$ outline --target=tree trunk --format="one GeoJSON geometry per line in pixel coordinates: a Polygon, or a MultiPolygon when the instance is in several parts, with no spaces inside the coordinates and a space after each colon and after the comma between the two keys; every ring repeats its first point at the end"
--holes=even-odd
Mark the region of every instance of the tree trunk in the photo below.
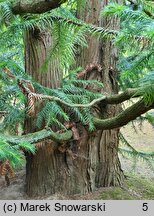
{"type": "MultiPolygon", "coordinates": [[[[84,194],[93,191],[98,187],[116,185],[121,185],[123,180],[123,172],[122,172],[118,156],[118,137],[119,129],[103,131],[99,130],[94,133],[89,133],[87,129],[80,124],[77,125],[81,139],[79,141],[71,140],[67,143],[64,143],[63,146],[50,140],[46,140],[41,143],[36,155],[27,155],[26,176],[26,191],[28,195],[32,197],[45,195],[48,194],[61,193],[66,195],[73,194],[84,194]]],[[[100,63],[103,69],[101,73],[93,71],[84,78],[86,79],[98,79],[104,83],[104,87],[101,91],[107,95],[117,91],[116,75],[117,76],[115,64],[117,53],[110,40],[108,39],[102,41],[88,36],[89,47],[85,49],[82,49],[77,58],[77,65],[85,66],[90,63],[100,63]]],[[[56,74],[51,64],[49,64],[47,73],[41,75],[39,71],[47,55],[48,49],[52,42],[51,37],[46,33],[39,32],[36,29],[36,32],[28,32],[25,39],[26,71],[38,82],[47,87],[57,87],[60,85],[61,75],[59,71],[56,74]]],[[[115,18],[111,20],[105,19],[101,20],[99,16],[101,7],[102,9],[106,3],[106,1],[91,0],[86,10],[83,15],[85,21],[101,26],[105,27],[110,24],[110,27],[117,29],[118,25],[118,20],[115,18]]],[[[118,112],[119,107],[112,105],[113,106],[102,107],[98,107],[100,111],[99,114],[104,118],[114,116],[118,112]]],[[[32,132],[36,130],[34,122],[35,117],[30,119],[26,119],[25,128],[25,133],[32,132]]]]}
{"type": "MultiPolygon", "coordinates": [[[[89,151],[88,153],[90,160],[88,171],[91,185],[90,191],[93,191],[96,187],[107,186],[118,186],[122,184],[124,179],[123,173],[118,156],[119,133],[119,129],[115,129],[113,130],[98,130],[94,137],[90,134],[88,144],[89,151]]],[[[101,92],[106,95],[110,95],[118,92],[117,76],[116,63],[118,55],[117,50],[113,45],[110,39],[98,39],[88,36],[89,47],[86,49],[82,49],[79,53],[77,64],[84,67],[89,64],[99,64],[102,68],[102,72],[94,71],[86,76],[85,75],[85,79],[97,79],[103,83],[104,87],[101,92]]],[[[88,3],[89,8],[87,12],[87,10],[79,12],[78,16],[88,23],[91,23],[97,26],[118,30],[119,26],[119,20],[115,17],[111,19],[105,18],[100,18],[100,12],[103,7],[109,2],[107,1],[101,1],[93,0],[88,3]]],[[[105,107],[99,107],[100,111],[99,115],[103,118],[109,118],[115,116],[118,112],[120,108],[119,105],[109,105],[105,107]]],[[[121,2],[117,0],[116,2],[121,2]]]]}
{"type": "MultiPolygon", "coordinates": [[[[62,75],[60,71],[53,65],[49,61],[47,68],[44,65],[47,58],[52,45],[52,39],[51,35],[47,32],[40,32],[40,30],[36,28],[35,30],[30,30],[25,33],[25,69],[28,74],[32,76],[33,79],[42,85],[49,88],[56,88],[60,87],[62,79],[62,75]],[[42,70],[45,68],[45,71],[42,70]]],[[[37,144],[41,147],[39,147],[35,156],[26,153],[26,158],[27,162],[26,167],[26,193],[30,196],[36,196],[46,194],[47,192],[51,193],[55,193],[54,184],[54,180],[49,176],[53,175],[55,179],[57,178],[55,175],[54,164],[56,164],[55,160],[58,160],[52,156],[53,152],[52,146],[53,148],[57,145],[50,140],[46,140],[37,144]],[[51,190],[48,191],[49,187],[51,190]]],[[[36,124],[36,115],[43,105],[39,104],[35,110],[35,114],[31,117],[27,117],[25,120],[24,129],[24,134],[37,131],[36,124]]]]}

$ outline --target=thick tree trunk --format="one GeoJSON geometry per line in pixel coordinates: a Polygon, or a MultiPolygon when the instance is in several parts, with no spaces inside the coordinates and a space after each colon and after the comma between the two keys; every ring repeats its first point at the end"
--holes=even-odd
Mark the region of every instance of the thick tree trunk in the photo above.
{"type": "MultiPolygon", "coordinates": [[[[117,186],[122,184],[124,177],[123,173],[118,156],[118,148],[119,140],[118,136],[119,132],[119,129],[112,130],[107,130],[103,131],[99,129],[95,135],[96,136],[89,136],[88,144],[89,152],[88,152],[90,160],[89,167],[89,176],[91,184],[90,190],[94,191],[95,187],[108,186],[117,186]]],[[[102,65],[102,72],[93,71],[92,73],[85,77],[85,79],[96,79],[100,81],[104,84],[104,88],[100,91],[106,95],[110,95],[118,92],[117,75],[116,65],[117,57],[117,50],[113,45],[110,39],[99,39],[88,37],[89,47],[80,51],[78,58],[78,65],[85,67],[86,65],[91,63],[98,64],[102,65]]],[[[117,30],[119,27],[119,20],[115,17],[111,19],[102,18],[99,16],[101,9],[109,2],[105,1],[101,1],[93,0],[89,2],[89,11],[87,11],[79,13],[79,17],[83,19],[88,23],[92,23],[94,25],[117,30]]],[[[105,118],[109,118],[115,116],[118,112],[120,107],[117,105],[110,105],[103,107],[99,107],[100,111],[99,115],[105,118]]]]}
{"type": "MultiPolygon", "coordinates": [[[[71,140],[62,146],[58,143],[55,143],[50,140],[46,140],[40,143],[40,147],[35,156],[27,155],[26,186],[26,191],[28,195],[32,197],[37,196],[41,196],[47,194],[59,193],[66,194],[84,194],[93,191],[98,187],[116,185],[121,185],[123,178],[123,174],[118,157],[118,129],[103,131],[99,130],[90,134],[82,125],[77,124],[81,140],[77,141],[71,140]]],[[[115,61],[117,53],[110,40],[104,40],[103,42],[94,38],[88,37],[89,48],[82,50],[77,58],[77,65],[85,66],[90,63],[98,63],[102,65],[103,70],[100,74],[95,70],[84,78],[88,79],[98,79],[104,83],[104,87],[101,91],[108,95],[117,91],[116,74],[115,61]]],[[[28,32],[25,39],[26,63],[26,71],[36,80],[46,87],[58,87],[60,84],[56,76],[62,76],[58,71],[55,75],[55,72],[54,68],[49,64],[47,74],[39,74],[39,71],[48,53],[47,44],[51,45],[51,37],[47,34],[42,33],[35,31],[37,32],[28,32]]],[[[104,5],[99,1],[95,0],[91,0],[85,14],[83,16],[85,21],[98,25],[105,26],[110,24],[111,28],[117,28],[118,20],[115,18],[110,21],[105,19],[101,20],[99,16],[101,8],[105,5],[106,1],[104,0],[104,5]]],[[[98,115],[105,117],[115,116],[119,108],[113,105],[105,107],[99,107],[100,111],[98,115]]],[[[34,124],[32,124],[33,119],[26,119],[25,132],[34,132],[36,129],[34,124]]]]}
{"type": "MultiPolygon", "coordinates": [[[[49,62],[47,67],[43,72],[44,64],[47,58],[52,45],[52,39],[51,35],[47,32],[42,32],[38,29],[33,30],[25,32],[25,68],[27,73],[33,77],[33,79],[42,85],[49,88],[56,88],[60,87],[62,79],[62,75],[60,71],[56,69],[56,67],[49,62]]],[[[46,140],[39,143],[39,147],[36,155],[34,156],[27,154],[26,155],[27,162],[26,167],[26,191],[29,196],[36,196],[46,194],[47,192],[51,193],[55,192],[54,184],[54,180],[53,178],[57,179],[56,172],[58,176],[58,172],[54,171],[59,167],[56,161],[58,161],[58,156],[54,155],[54,151],[53,149],[57,147],[57,144],[52,142],[51,140],[46,140]],[[52,178],[49,176],[55,176],[52,178]],[[55,168],[55,163],[57,168],[55,168]]],[[[37,105],[35,116],[30,117],[25,118],[24,134],[37,131],[36,124],[36,116],[37,112],[41,109],[42,105],[37,105]]]]}
{"type": "MultiPolygon", "coordinates": [[[[52,39],[51,34],[48,33],[48,31],[40,32],[40,30],[36,28],[36,29],[28,31],[25,34],[25,69],[28,74],[36,81],[42,85],[46,87],[52,88],[56,88],[60,87],[62,80],[62,76],[61,72],[57,69],[57,67],[49,62],[48,63],[46,67],[46,63],[48,56],[48,55],[51,50],[52,43],[52,39]]],[[[34,115],[33,117],[29,118],[26,119],[25,124],[25,129],[24,127],[25,134],[36,131],[35,120],[36,122],[36,116],[34,115]]],[[[36,112],[40,109],[40,105],[38,104],[36,108],[36,112]]]]}

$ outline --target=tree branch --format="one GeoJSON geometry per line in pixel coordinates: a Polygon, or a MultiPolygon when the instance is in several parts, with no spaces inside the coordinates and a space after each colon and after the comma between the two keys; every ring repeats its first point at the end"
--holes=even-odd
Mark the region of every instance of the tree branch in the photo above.
{"type": "Polygon", "coordinates": [[[137,97],[143,96],[142,95],[143,93],[141,92],[144,92],[145,87],[136,88],[132,89],[128,89],[122,93],[109,96],[102,95],[102,97],[98,98],[97,98],[93,100],[89,103],[85,104],[74,104],[68,103],[64,101],[59,98],[58,97],[41,94],[34,93],[29,90],[24,84],[25,83],[20,82],[21,87],[22,87],[28,96],[28,94],[30,95],[36,99],[44,99],[58,102],[67,106],[71,107],[75,107],[82,108],[91,107],[100,102],[107,105],[108,104],[118,104],[130,99],[130,98],[137,97]]]}
{"type": "MultiPolygon", "coordinates": [[[[31,89],[24,85],[29,81],[24,80],[20,80],[18,84],[23,92],[35,98],[36,99],[44,99],[56,101],[67,106],[72,107],[78,107],[82,108],[87,107],[91,107],[96,104],[100,102],[106,105],[109,104],[118,104],[130,99],[130,98],[137,97],[141,97],[146,90],[145,88],[149,88],[149,86],[144,86],[139,88],[129,89],[119,94],[108,96],[103,96],[94,100],[87,104],[71,104],[64,101],[57,97],[42,94],[38,94],[31,91],[31,89]]],[[[116,116],[112,118],[103,120],[101,119],[94,118],[94,123],[97,128],[104,129],[104,130],[109,129],[117,128],[121,127],[131,121],[135,119],[139,116],[143,114],[154,107],[154,101],[150,106],[146,106],[146,105],[142,98],[141,100],[126,109],[116,116]]],[[[52,136],[56,136],[57,133],[51,132],[55,134],[50,135],[52,136]]],[[[56,140],[57,140],[61,139],[59,137],[55,137],[56,140]]]]}
{"type": "MultiPolygon", "coordinates": [[[[153,14],[149,11],[147,9],[143,9],[144,13],[151,18],[154,19],[154,14],[153,14]]],[[[135,2],[132,0],[128,0],[131,4],[135,6],[135,5],[138,6],[137,2],[135,2]]]]}
{"type": "Polygon", "coordinates": [[[154,108],[154,101],[150,106],[146,106],[142,98],[141,100],[129,107],[120,113],[116,116],[112,118],[106,119],[100,120],[102,119],[94,118],[94,123],[96,127],[96,128],[100,129],[104,129],[105,130],[110,129],[119,128],[125,125],[129,122],[136,119],[136,118],[150,110],[154,108]]]}
{"type": "Polygon", "coordinates": [[[116,94],[111,96],[107,96],[103,95],[102,97],[98,98],[97,98],[93,100],[89,103],[85,104],[74,104],[68,103],[64,101],[57,97],[53,96],[44,95],[42,94],[30,93],[34,98],[52,100],[50,101],[55,101],[67,106],[72,107],[84,108],[91,107],[99,103],[100,102],[107,105],[108,104],[118,104],[130,99],[130,98],[142,96],[141,94],[135,94],[142,88],[136,88],[134,89],[128,89],[124,92],[120,94],[116,94]]]}
{"type": "Polygon", "coordinates": [[[98,72],[102,72],[102,68],[101,65],[94,63],[92,64],[90,64],[86,66],[85,70],[81,71],[82,72],[77,73],[77,78],[80,79],[82,78],[87,74],[93,71],[93,70],[97,70],[98,72]]]}
{"type": "Polygon", "coordinates": [[[5,140],[9,143],[13,145],[16,145],[23,142],[34,143],[36,143],[43,140],[47,138],[50,138],[55,141],[60,143],[61,142],[70,140],[72,136],[72,132],[73,131],[69,130],[66,132],[62,133],[54,132],[49,128],[49,129],[44,129],[40,131],[32,133],[26,135],[18,136],[13,136],[7,135],[0,133],[0,138],[5,140]]]}
{"type": "MultiPolygon", "coordinates": [[[[151,85],[135,88],[129,88],[123,92],[119,94],[116,94],[109,96],[102,95],[102,97],[94,99],[94,100],[87,104],[71,104],[64,101],[57,97],[53,96],[35,93],[33,87],[32,83],[28,80],[18,80],[18,85],[24,94],[29,95],[35,98],[36,99],[43,99],[60,102],[60,103],[70,107],[77,107],[81,108],[92,107],[92,106],[101,102],[104,104],[118,104],[130,99],[131,98],[139,97],[143,96],[143,94],[151,85]]],[[[85,70],[84,70],[78,74],[77,78],[80,78],[87,74],[88,72],[94,70],[95,68],[99,72],[102,70],[101,66],[96,64],[91,64],[87,66],[85,70]]],[[[3,68],[4,72],[6,73],[8,77],[15,79],[16,77],[16,76],[12,74],[10,70],[7,68],[3,68]]]]}
{"type": "Polygon", "coordinates": [[[142,89],[146,87],[141,87],[139,88],[129,88],[123,92],[119,94],[115,94],[110,96],[107,96],[101,101],[105,104],[118,104],[128,100],[131,98],[139,97],[143,95],[140,93],[144,91],[141,90],[144,90],[142,89]]]}
{"type": "MultiPolygon", "coordinates": [[[[100,129],[107,130],[121,127],[125,125],[129,122],[136,119],[139,116],[145,113],[151,109],[154,108],[154,101],[150,106],[146,106],[143,100],[143,99],[139,101],[126,109],[116,116],[112,118],[106,119],[101,120],[103,119],[94,118],[94,123],[97,129],[100,129]]],[[[61,142],[70,140],[72,138],[73,134],[71,130],[67,130],[69,131],[63,133],[53,132],[52,130],[48,129],[43,129],[43,130],[25,135],[19,136],[13,136],[7,135],[0,133],[0,138],[5,140],[9,143],[13,145],[16,145],[23,142],[35,143],[43,140],[47,138],[50,138],[55,141],[61,143],[61,142]]]]}
{"type": "Polygon", "coordinates": [[[20,15],[26,13],[39,13],[37,14],[43,13],[55,8],[59,7],[62,3],[66,2],[66,0],[19,0],[14,3],[13,2],[12,9],[12,10],[14,14],[18,14],[20,15]]]}

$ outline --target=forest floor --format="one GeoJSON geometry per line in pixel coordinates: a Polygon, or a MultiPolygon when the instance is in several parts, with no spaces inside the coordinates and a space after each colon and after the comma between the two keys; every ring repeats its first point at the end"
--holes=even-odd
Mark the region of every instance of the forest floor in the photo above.
{"type": "MultiPolygon", "coordinates": [[[[120,156],[122,167],[125,173],[126,177],[125,183],[122,187],[118,187],[100,188],[96,191],[94,193],[90,193],[83,196],[78,195],[66,197],[59,194],[54,194],[56,195],[41,198],[39,197],[36,199],[49,199],[47,200],[54,199],[63,199],[86,200],[88,199],[93,200],[97,200],[101,199],[106,200],[137,200],[142,199],[140,200],[150,199],[150,200],[154,199],[154,170],[152,171],[144,161],[138,161],[135,170],[132,167],[134,166],[134,162],[129,158],[124,158],[120,156]]],[[[140,151],[150,152],[154,151],[154,129],[148,122],[144,122],[142,126],[142,130],[140,130],[138,123],[136,126],[136,133],[131,124],[128,125],[122,128],[121,132],[133,147],[140,151]]],[[[5,186],[4,178],[0,177],[0,200],[16,200],[29,199],[24,192],[24,183],[25,173],[24,169],[18,171],[15,178],[11,180],[11,184],[9,187],[5,186]]]]}

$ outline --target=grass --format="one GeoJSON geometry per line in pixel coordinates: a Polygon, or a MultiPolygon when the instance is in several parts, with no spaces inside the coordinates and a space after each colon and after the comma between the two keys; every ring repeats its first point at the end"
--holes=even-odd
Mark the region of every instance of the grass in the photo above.
{"type": "Polygon", "coordinates": [[[100,195],[100,199],[107,200],[133,200],[134,198],[134,196],[128,193],[128,192],[121,188],[117,187],[113,188],[109,188],[103,191],[104,192],[100,195]]]}
{"type": "Polygon", "coordinates": [[[136,176],[134,176],[130,179],[132,180],[127,180],[127,185],[129,188],[129,190],[136,191],[139,196],[140,194],[140,198],[143,199],[154,199],[154,179],[150,179],[142,177],[136,176]]]}
{"type": "Polygon", "coordinates": [[[99,197],[98,198],[105,200],[148,200],[153,200],[154,198],[154,179],[144,178],[142,176],[136,175],[130,175],[129,173],[129,175],[125,181],[125,183],[123,187],[116,187],[104,188],[99,197]]]}

